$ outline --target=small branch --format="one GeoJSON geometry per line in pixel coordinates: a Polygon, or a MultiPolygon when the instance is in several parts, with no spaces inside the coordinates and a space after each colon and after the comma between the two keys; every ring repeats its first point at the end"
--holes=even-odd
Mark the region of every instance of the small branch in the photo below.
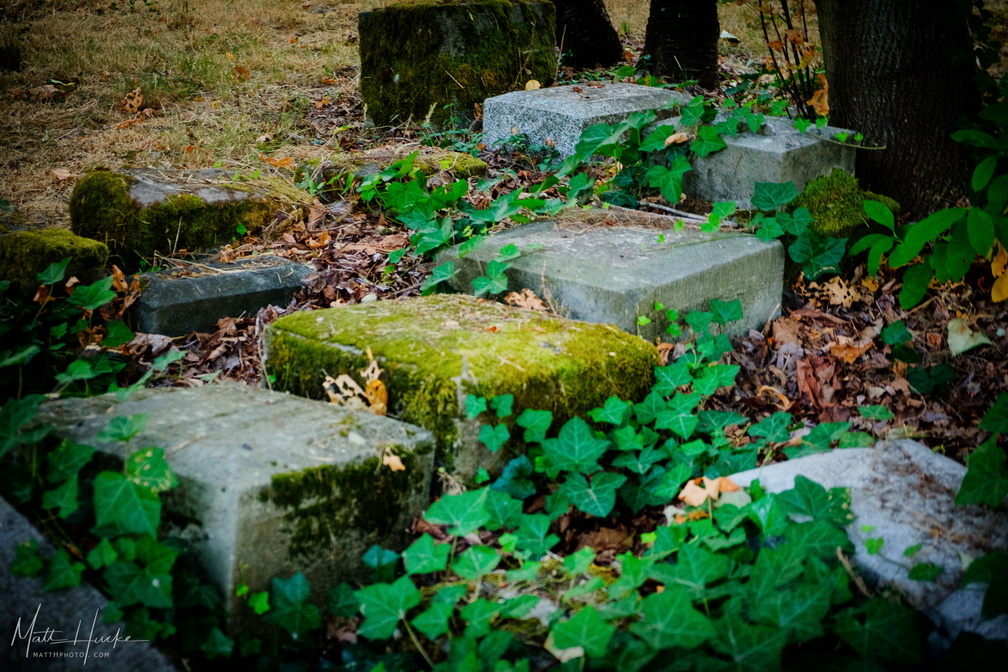
{"type": "Polygon", "coordinates": [[[696,214],[682,211],[666,206],[642,200],[641,205],[651,208],[686,219],[699,222],[708,222],[707,218],[696,214]]]}

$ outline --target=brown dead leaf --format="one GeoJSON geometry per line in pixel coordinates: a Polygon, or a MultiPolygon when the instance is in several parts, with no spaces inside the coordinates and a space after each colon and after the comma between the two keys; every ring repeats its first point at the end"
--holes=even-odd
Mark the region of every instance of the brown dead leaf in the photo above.
{"type": "Polygon", "coordinates": [[[872,292],[876,292],[879,288],[879,284],[877,280],[872,276],[867,276],[861,280],[861,284],[872,292]]]}
{"type": "Polygon", "coordinates": [[[773,335],[774,342],[779,346],[789,344],[798,345],[802,345],[803,340],[800,334],[801,327],[797,321],[788,317],[781,317],[774,321],[772,325],[773,335]]]}
{"type": "Polygon", "coordinates": [[[316,198],[308,208],[308,212],[306,226],[307,230],[313,230],[323,223],[325,218],[329,211],[328,207],[324,205],[316,198]]]}
{"type": "Polygon", "coordinates": [[[768,46],[775,51],[782,52],[784,48],[783,42],[779,40],[769,41],[768,46]]]}
{"type": "Polygon", "coordinates": [[[500,329],[499,325],[489,325],[485,330],[486,332],[491,333],[497,333],[501,330],[500,329]]]}
{"type": "Polygon", "coordinates": [[[705,488],[700,486],[699,483],[704,481],[701,479],[696,479],[688,482],[686,484],[678,495],[678,498],[690,506],[700,506],[705,502],[710,494],[705,488]]]}
{"type": "Polygon", "coordinates": [[[787,411],[794,403],[778,389],[774,387],[766,385],[762,385],[757,388],[757,396],[760,396],[766,393],[775,398],[774,405],[778,407],[781,411],[787,411]]]}
{"type": "Polygon", "coordinates": [[[603,527],[583,535],[578,539],[578,549],[588,547],[594,548],[598,554],[604,551],[621,551],[632,547],[634,540],[634,535],[623,529],[603,527]]]}
{"type": "Polygon", "coordinates": [[[801,45],[806,41],[803,33],[799,28],[786,30],[784,33],[784,39],[797,45],[801,45]]]}
{"type": "Polygon", "coordinates": [[[324,230],[316,238],[310,239],[306,243],[309,248],[314,249],[318,249],[326,247],[329,244],[331,237],[328,231],[324,230]]]}
{"type": "Polygon", "coordinates": [[[821,86],[806,103],[812,106],[818,115],[824,117],[828,116],[830,110],[828,102],[828,83],[824,74],[820,73],[816,76],[821,86]]]}
{"type": "Polygon", "coordinates": [[[51,84],[46,84],[34,88],[30,90],[32,101],[38,101],[45,102],[62,98],[63,94],[57,87],[51,84]]]}
{"type": "Polygon", "coordinates": [[[390,468],[391,471],[405,471],[406,468],[401,459],[394,453],[390,447],[386,447],[382,457],[382,463],[390,468]]]}
{"type": "Polygon", "coordinates": [[[365,393],[371,409],[376,415],[386,415],[387,411],[388,393],[384,383],[380,380],[375,379],[368,382],[365,389],[365,393]]]}
{"type": "Polygon", "coordinates": [[[72,178],[76,178],[78,176],[65,169],[61,168],[57,168],[50,171],[54,178],[61,182],[65,181],[72,178]]]}
{"type": "Polygon", "coordinates": [[[688,133],[682,132],[678,132],[672,134],[666,138],[665,143],[665,148],[673,144],[681,144],[689,141],[690,137],[688,133]]]}
{"type": "Polygon", "coordinates": [[[666,366],[668,363],[670,354],[675,350],[675,345],[671,343],[664,343],[658,343],[657,347],[659,355],[659,360],[660,366],[666,366]]]}
{"type": "Polygon", "coordinates": [[[268,157],[263,154],[259,154],[259,159],[271,166],[282,168],[290,168],[294,166],[294,161],[292,157],[287,157],[276,159],[268,157]]]}
{"type": "Polygon", "coordinates": [[[525,90],[537,90],[541,88],[541,84],[537,79],[529,79],[525,86],[525,90]]]}
{"type": "Polygon", "coordinates": [[[842,360],[848,364],[852,364],[856,361],[875,344],[872,339],[858,341],[849,337],[838,335],[835,340],[827,345],[826,351],[835,357],[842,360]]]}
{"type": "Polygon", "coordinates": [[[853,302],[860,300],[860,293],[839,276],[835,276],[821,288],[826,292],[830,305],[842,305],[846,308],[849,308],[853,302]]]}
{"type": "Polygon", "coordinates": [[[135,114],[140,111],[143,106],[144,100],[144,96],[140,87],[137,87],[126,95],[124,99],[119,103],[119,108],[130,114],[135,114]]]}
{"type": "Polygon", "coordinates": [[[686,515],[680,514],[676,514],[672,520],[677,524],[681,524],[685,522],[705,519],[710,517],[710,515],[707,511],[701,510],[695,510],[686,515]]]}
{"type": "Polygon", "coordinates": [[[248,68],[240,65],[236,65],[233,69],[232,72],[236,81],[247,81],[251,74],[248,68]]]}
{"type": "Polygon", "coordinates": [[[529,289],[525,288],[518,292],[510,292],[505,298],[505,302],[509,305],[540,312],[548,312],[548,309],[544,302],[529,289]]]}

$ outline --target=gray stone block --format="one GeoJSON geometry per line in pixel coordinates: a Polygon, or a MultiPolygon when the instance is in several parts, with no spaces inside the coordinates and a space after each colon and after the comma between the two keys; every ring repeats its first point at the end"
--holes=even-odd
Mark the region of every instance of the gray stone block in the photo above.
{"type": "Polygon", "coordinates": [[[165,494],[165,521],[190,521],[175,532],[188,539],[211,582],[220,588],[229,609],[235,608],[235,584],[243,580],[254,591],[268,589],[272,577],[304,572],[317,596],[340,582],[367,578],[360,557],[373,544],[400,550],[405,546],[412,518],[427,507],[434,452],[429,432],[385,417],[271,391],[232,383],[192,388],[141,389],[124,402],[114,395],[51,401],[40,406],[39,421],[52,424],[56,435],[92,445],[118,457],[149,446],[161,446],[181,485],[165,494]],[[102,443],[95,438],[114,415],[147,414],[147,428],[126,445],[102,443]],[[407,469],[393,472],[381,462],[386,449],[398,455],[407,469]]]}
{"type": "Polygon", "coordinates": [[[97,589],[87,583],[70,590],[47,592],[42,589],[43,579],[11,575],[9,567],[21,542],[37,541],[40,555],[46,558],[55,552],[54,548],[32,524],[0,497],[0,593],[3,597],[3,606],[0,610],[0,633],[4,634],[0,646],[0,668],[7,670],[24,670],[34,672],[57,672],[88,670],[103,672],[176,672],[176,668],[163,653],[144,641],[123,641],[125,623],[107,624],[102,621],[107,600],[97,589]],[[32,641],[28,633],[33,632],[43,640],[47,629],[56,631],[48,641],[32,641]],[[115,641],[118,632],[120,639],[115,641]]]}
{"type": "Polygon", "coordinates": [[[650,340],[664,332],[667,322],[664,315],[655,314],[654,302],[676,309],[683,318],[691,310],[706,310],[711,299],[740,300],[744,315],[742,320],[728,324],[728,333],[743,333],[752,328],[761,329],[767,320],[779,313],[783,283],[784,250],[777,241],[765,243],[749,235],[727,232],[674,231],[676,219],[615,208],[607,211],[567,210],[559,220],[532,223],[487,238],[481,246],[460,259],[458,246],[439,253],[437,263],[452,261],[459,272],[452,282],[458,291],[472,292],[472,279],[485,273],[486,266],[501,247],[513,243],[523,253],[506,271],[511,291],[529,288],[574,319],[612,324],[650,340]],[[652,319],[649,325],[638,326],[638,315],[652,319]]]}
{"type": "Polygon", "coordinates": [[[550,140],[562,157],[573,154],[582,132],[590,126],[601,123],[613,124],[623,121],[635,112],[652,110],[657,112],[659,121],[678,114],[678,106],[688,102],[688,97],[681,93],[664,89],[624,83],[595,84],[586,84],[546,88],[536,90],[512,92],[486,99],[484,103],[484,142],[487,146],[516,134],[525,134],[533,144],[545,144],[550,140]]]}
{"type": "Polygon", "coordinates": [[[745,130],[733,137],[723,135],[727,148],[703,158],[694,160],[692,170],[684,176],[683,189],[686,194],[712,201],[735,201],[740,209],[751,208],[755,182],[793,182],[799,191],[810,181],[820,176],[830,174],[835,167],[854,175],[855,151],[853,146],[842,144],[833,139],[835,134],[844,130],[832,127],[810,128],[803,134],[799,132],[788,119],[770,118],[756,135],[745,130]]]}
{"type": "Polygon", "coordinates": [[[989,620],[980,617],[984,586],[976,583],[959,590],[964,558],[973,559],[1008,546],[1008,514],[975,505],[957,506],[953,503],[966,470],[964,466],[934,452],[922,444],[906,439],[879,443],[873,448],[854,448],[800,458],[733,475],[730,480],[743,487],[758,478],[764,489],[774,493],[793,488],[796,475],[804,476],[827,488],[843,487],[851,489],[851,512],[857,517],[846,529],[856,548],[855,561],[864,576],[877,586],[894,585],[911,605],[927,614],[938,627],[929,644],[938,652],[944,649],[961,632],[975,632],[989,639],[1008,640],[1008,615],[989,620]],[[909,580],[908,573],[914,563],[932,562],[943,570],[935,582],[909,580]],[[876,554],[869,554],[865,544],[867,538],[884,538],[882,549],[876,554]],[[911,558],[903,556],[905,549],[921,543],[923,548],[911,558]]]}
{"type": "Polygon", "coordinates": [[[187,266],[154,273],[146,273],[139,276],[142,292],[137,302],[131,307],[130,316],[137,330],[142,332],[178,336],[194,331],[213,331],[218,320],[224,317],[236,317],[251,314],[268,305],[286,306],[312,268],[271,254],[230,264],[209,263],[187,266]]]}

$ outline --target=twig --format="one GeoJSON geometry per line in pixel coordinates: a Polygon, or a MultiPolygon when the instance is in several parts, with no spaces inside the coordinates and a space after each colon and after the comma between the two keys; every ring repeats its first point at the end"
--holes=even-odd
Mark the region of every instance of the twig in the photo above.
{"type": "Polygon", "coordinates": [[[872,594],[867,587],[862,579],[854,572],[849,560],[844,554],[839,546],[836,549],[836,554],[842,565],[857,587],[866,597],[871,598],[872,594]]]}
{"type": "Polygon", "coordinates": [[[708,222],[707,218],[695,214],[682,211],[666,206],[642,200],[641,205],[648,207],[694,221],[703,222],[708,222]]]}

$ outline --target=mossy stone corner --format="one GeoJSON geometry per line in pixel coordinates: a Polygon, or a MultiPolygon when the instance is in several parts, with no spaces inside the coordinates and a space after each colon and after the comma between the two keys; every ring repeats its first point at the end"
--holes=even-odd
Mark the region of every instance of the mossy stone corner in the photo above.
{"type": "Polygon", "coordinates": [[[79,236],[66,229],[45,229],[29,231],[14,231],[0,236],[0,279],[7,280],[29,292],[38,286],[37,274],[43,271],[51,264],[69,257],[71,261],[65,274],[67,278],[75,276],[85,284],[102,276],[109,256],[108,247],[99,241],[79,236]]]}
{"type": "Polygon", "coordinates": [[[830,174],[819,177],[809,183],[798,197],[791,203],[795,207],[807,207],[814,218],[813,229],[823,235],[842,238],[851,236],[860,227],[865,226],[868,222],[863,205],[864,200],[875,200],[884,204],[895,214],[899,214],[900,206],[896,201],[889,197],[862,190],[856,178],[842,169],[834,169],[830,174]]]}
{"type": "Polygon", "coordinates": [[[584,323],[514,308],[464,295],[436,295],[428,297],[355,305],[290,315],[271,323],[265,334],[265,368],[278,388],[309,397],[323,397],[323,378],[345,373],[357,379],[369,362],[366,352],[369,348],[384,372],[382,378],[388,391],[390,415],[427,429],[434,434],[442,464],[462,478],[470,478],[480,466],[494,473],[520,444],[522,429],[515,426],[515,417],[525,409],[550,410],[556,423],[588,412],[613,395],[629,400],[641,400],[651,387],[658,358],[655,346],[610,325],[584,323]],[[500,422],[489,414],[467,421],[464,405],[467,394],[488,397],[507,394],[514,395],[514,414],[504,419],[512,438],[498,454],[491,453],[476,439],[480,424],[500,422]]]}
{"type": "Polygon", "coordinates": [[[360,177],[369,177],[408,157],[412,152],[418,152],[413,164],[428,178],[443,174],[454,179],[465,179],[471,177],[482,177],[487,174],[488,166],[483,160],[463,152],[451,151],[435,147],[416,147],[412,145],[397,145],[377,148],[362,152],[348,152],[334,155],[325,160],[316,160],[299,167],[295,173],[295,180],[298,184],[309,182],[320,187],[316,193],[323,201],[330,202],[338,199],[342,193],[340,188],[347,175],[351,173],[360,177]]]}
{"type": "Polygon", "coordinates": [[[413,0],[360,14],[361,93],[369,118],[377,125],[429,121],[443,128],[453,115],[466,119],[474,118],[474,106],[495,95],[524,88],[528,80],[537,80],[544,86],[552,83],[556,72],[555,9],[553,3],[528,0],[413,0]]]}
{"type": "Polygon", "coordinates": [[[182,249],[193,251],[214,247],[239,235],[239,226],[251,234],[260,234],[277,219],[278,213],[290,213],[311,204],[308,196],[280,178],[236,179],[226,171],[214,169],[172,171],[130,170],[115,172],[100,169],[89,172],[77,182],[70,200],[71,228],[77,234],[104,242],[125,266],[126,271],[135,271],[139,261],[157,253],[168,256],[182,249]]]}

